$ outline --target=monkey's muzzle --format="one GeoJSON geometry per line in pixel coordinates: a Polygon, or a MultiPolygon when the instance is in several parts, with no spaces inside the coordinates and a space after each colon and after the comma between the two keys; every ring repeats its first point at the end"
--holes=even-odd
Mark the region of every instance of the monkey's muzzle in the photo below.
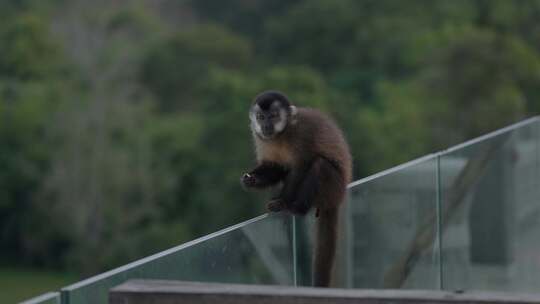
{"type": "Polygon", "coordinates": [[[268,137],[269,138],[273,136],[274,132],[274,130],[272,126],[266,126],[262,127],[262,133],[264,137],[268,137]]]}

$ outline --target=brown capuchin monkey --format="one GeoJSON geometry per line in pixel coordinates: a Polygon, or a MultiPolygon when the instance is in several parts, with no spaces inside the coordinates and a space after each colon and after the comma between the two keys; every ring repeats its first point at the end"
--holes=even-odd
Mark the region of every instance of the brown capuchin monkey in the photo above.
{"type": "Polygon", "coordinates": [[[268,202],[267,207],[270,212],[288,211],[296,215],[305,215],[312,207],[316,208],[317,227],[314,257],[313,286],[326,287],[330,285],[335,255],[337,240],[339,206],[345,198],[347,185],[352,179],[352,161],[348,145],[339,127],[326,115],[315,109],[295,107],[284,94],[276,91],[267,91],[256,96],[249,113],[257,158],[258,166],[242,176],[241,181],[244,187],[261,189],[281,184],[279,194],[268,202]]]}

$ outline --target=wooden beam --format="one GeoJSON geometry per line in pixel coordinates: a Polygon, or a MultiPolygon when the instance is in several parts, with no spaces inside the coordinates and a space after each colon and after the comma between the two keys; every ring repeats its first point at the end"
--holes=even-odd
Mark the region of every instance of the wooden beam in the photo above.
{"type": "Polygon", "coordinates": [[[180,304],[252,304],[256,303],[273,304],[300,304],[304,303],[315,304],[376,304],[417,303],[428,304],[451,303],[467,304],[486,303],[506,303],[521,304],[540,303],[540,295],[503,293],[499,292],[456,292],[421,290],[373,290],[351,289],[317,288],[284,286],[252,285],[204,283],[152,280],[132,280],[110,290],[109,299],[109,304],[180,304]]]}

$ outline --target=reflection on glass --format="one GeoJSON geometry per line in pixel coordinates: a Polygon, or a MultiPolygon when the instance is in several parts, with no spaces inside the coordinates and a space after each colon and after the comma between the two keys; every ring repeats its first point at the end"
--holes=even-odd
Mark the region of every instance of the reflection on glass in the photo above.
{"type": "Polygon", "coordinates": [[[293,285],[293,266],[291,236],[291,217],[279,215],[264,216],[260,217],[219,232],[209,235],[203,238],[135,262],[62,289],[62,297],[65,303],[73,304],[86,303],[106,303],[109,289],[122,283],[129,279],[158,279],[200,281],[234,283],[271,284],[293,285]]]}
{"type": "Polygon", "coordinates": [[[441,189],[443,237],[443,287],[450,290],[461,289],[522,291],[534,292],[540,290],[540,218],[539,131],[539,124],[535,121],[525,125],[471,144],[453,149],[441,155],[441,189]]]}
{"type": "Polygon", "coordinates": [[[397,168],[366,181],[362,181],[350,188],[349,209],[347,213],[349,224],[348,249],[350,250],[349,265],[341,265],[349,273],[347,286],[355,288],[400,288],[439,289],[439,253],[437,249],[437,158],[430,156],[397,168]]]}

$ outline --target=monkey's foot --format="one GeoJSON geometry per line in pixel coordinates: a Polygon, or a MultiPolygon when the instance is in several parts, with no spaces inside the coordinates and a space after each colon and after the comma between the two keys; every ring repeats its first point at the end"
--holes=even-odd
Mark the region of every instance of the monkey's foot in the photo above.
{"type": "Polygon", "coordinates": [[[267,210],[271,212],[279,212],[285,209],[285,206],[283,202],[279,199],[275,199],[270,201],[267,203],[267,210]]]}

